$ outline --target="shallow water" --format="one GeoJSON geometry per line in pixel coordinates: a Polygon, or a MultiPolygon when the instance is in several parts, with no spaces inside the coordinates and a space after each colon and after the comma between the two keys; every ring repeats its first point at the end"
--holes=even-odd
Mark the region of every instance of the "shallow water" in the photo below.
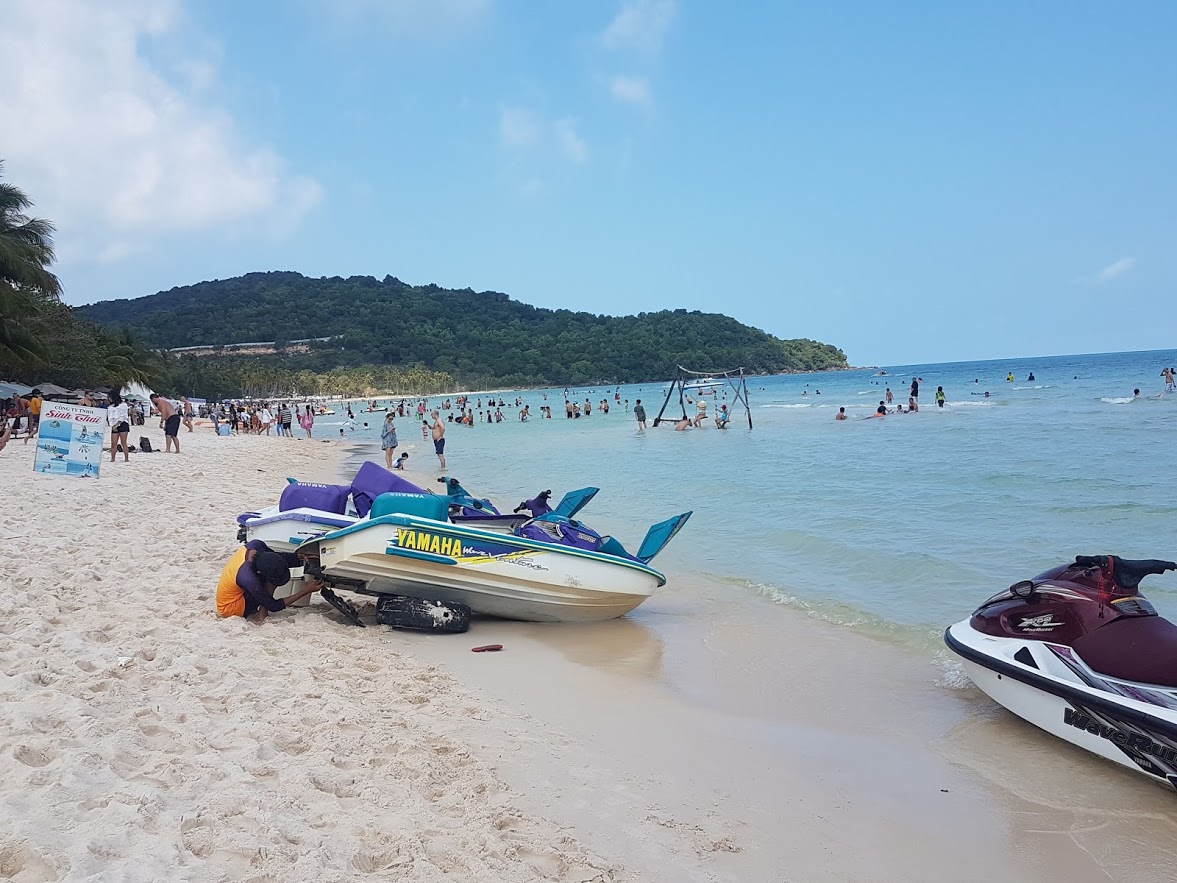
{"type": "MultiPolygon", "coordinates": [[[[504,407],[505,422],[447,427],[447,471],[506,510],[545,487],[561,493],[587,484],[603,489],[581,517],[635,549],[649,524],[690,508],[695,516],[655,563],[671,576],[670,593],[707,585],[724,602],[768,613],[773,604],[795,607],[830,622],[936,655],[944,626],[965,616],[986,596],[1079,554],[1115,553],[1128,557],[1177,558],[1177,507],[1167,475],[1173,467],[1171,439],[1177,420],[1177,395],[1151,398],[1163,390],[1160,368],[1177,364],[1177,350],[893,367],[882,377],[872,370],[750,378],[752,431],[741,407],[728,428],[675,432],[669,425],[639,433],[632,415],[612,401],[613,386],[571,391],[576,401],[592,400],[593,416],[570,421],[563,416],[563,390],[518,392],[535,413],[545,402],[553,407],[553,418],[519,423],[515,407],[504,407]],[[919,413],[868,419],[890,384],[896,403],[906,402],[912,376],[922,377],[919,413]],[[942,410],[933,404],[936,386],[943,385],[948,401],[942,410]],[[597,402],[609,396],[610,414],[599,413],[597,402]],[[833,420],[840,405],[852,418],[833,420]]],[[[398,431],[412,468],[441,473],[417,419],[397,418],[398,431]]],[[[1177,614],[1177,574],[1149,578],[1144,590],[1163,613],[1177,614]]],[[[620,387],[622,401],[642,399],[652,420],[665,398],[664,384],[620,387]]],[[[382,414],[355,413],[361,428],[347,437],[366,444],[377,438],[382,414]]],[[[346,416],[320,418],[317,433],[337,433],[346,416]]]]}

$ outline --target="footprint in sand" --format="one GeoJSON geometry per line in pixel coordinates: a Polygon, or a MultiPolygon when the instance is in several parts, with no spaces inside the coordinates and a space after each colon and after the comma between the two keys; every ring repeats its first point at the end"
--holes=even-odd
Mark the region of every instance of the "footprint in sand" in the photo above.
{"type": "Polygon", "coordinates": [[[96,665],[86,659],[75,660],[76,667],[82,671],[87,673],[91,673],[98,669],[96,665]]]}
{"type": "Polygon", "coordinates": [[[331,781],[325,778],[313,774],[308,777],[312,785],[318,790],[324,793],[333,795],[339,798],[348,798],[357,797],[361,791],[359,783],[354,779],[350,781],[339,780],[331,781]]]}
{"type": "Polygon", "coordinates": [[[370,874],[386,870],[396,864],[400,864],[403,860],[398,853],[390,852],[386,853],[359,853],[352,860],[352,866],[361,873],[370,874]]]}
{"type": "Polygon", "coordinates": [[[91,842],[87,847],[87,851],[92,855],[99,859],[107,861],[120,859],[124,857],[124,852],[117,847],[109,843],[95,840],[91,842]]]}
{"type": "Polygon", "coordinates": [[[295,756],[303,754],[311,747],[309,743],[300,738],[289,739],[281,737],[273,740],[273,745],[280,751],[295,756]]]}
{"type": "Polygon", "coordinates": [[[0,879],[28,881],[26,883],[40,883],[59,880],[60,876],[48,862],[25,844],[11,841],[0,841],[0,879]]]}
{"type": "Polygon", "coordinates": [[[187,850],[195,857],[202,858],[209,856],[216,850],[216,840],[211,829],[203,822],[198,819],[190,819],[181,823],[181,840],[187,850]]]}
{"type": "Polygon", "coordinates": [[[45,717],[35,717],[29,720],[29,728],[38,733],[45,734],[59,730],[64,725],[63,721],[55,718],[45,717]]]}
{"type": "Polygon", "coordinates": [[[13,749],[12,755],[17,761],[27,766],[37,768],[46,766],[56,758],[57,753],[48,746],[40,745],[28,745],[22,744],[13,749]]]}

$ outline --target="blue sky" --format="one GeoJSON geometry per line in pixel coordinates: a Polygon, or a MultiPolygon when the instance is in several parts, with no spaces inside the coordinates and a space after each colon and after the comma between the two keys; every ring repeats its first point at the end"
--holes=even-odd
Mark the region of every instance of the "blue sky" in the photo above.
{"type": "Polygon", "coordinates": [[[679,307],[726,313],[782,337],[813,337],[841,346],[856,365],[1171,347],[1177,324],[1177,52],[1177,4],[1157,2],[719,4],[678,0],[233,0],[7,0],[0,30],[4,170],[58,226],[59,269],[71,304],[127,296],[258,270],[291,269],[311,275],[394,275],[408,282],[499,290],[527,303],[615,314],[679,307]]]}

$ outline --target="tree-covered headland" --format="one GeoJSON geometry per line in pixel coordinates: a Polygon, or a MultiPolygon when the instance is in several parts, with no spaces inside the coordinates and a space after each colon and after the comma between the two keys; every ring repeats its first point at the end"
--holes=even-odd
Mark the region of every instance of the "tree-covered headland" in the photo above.
{"type": "Polygon", "coordinates": [[[443,289],[435,285],[413,286],[392,277],[309,278],[293,272],[269,272],[188,286],[133,300],[107,301],[79,309],[83,316],[101,324],[132,329],[135,335],[159,349],[205,347],[180,356],[186,362],[230,363],[245,357],[233,353],[250,349],[253,364],[321,374],[358,369],[376,375],[389,366],[408,366],[453,377],[458,384],[468,386],[578,385],[663,380],[673,375],[677,364],[706,371],[742,366],[754,374],[846,368],[845,354],[833,346],[806,339],[782,340],[723,315],[677,310],[618,317],[539,308],[516,301],[501,293],[443,289]]]}

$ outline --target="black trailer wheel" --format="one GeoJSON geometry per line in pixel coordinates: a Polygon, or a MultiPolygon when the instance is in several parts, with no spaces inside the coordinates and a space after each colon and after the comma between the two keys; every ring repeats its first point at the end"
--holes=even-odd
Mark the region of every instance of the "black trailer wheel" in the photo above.
{"type": "Polygon", "coordinates": [[[350,624],[361,627],[365,627],[359,616],[358,610],[353,604],[337,595],[330,588],[322,588],[319,593],[324,600],[342,614],[350,624]]]}
{"type": "Polygon", "coordinates": [[[446,633],[463,633],[468,630],[472,611],[468,606],[459,603],[392,595],[382,595],[377,602],[376,622],[397,628],[446,633]]]}

